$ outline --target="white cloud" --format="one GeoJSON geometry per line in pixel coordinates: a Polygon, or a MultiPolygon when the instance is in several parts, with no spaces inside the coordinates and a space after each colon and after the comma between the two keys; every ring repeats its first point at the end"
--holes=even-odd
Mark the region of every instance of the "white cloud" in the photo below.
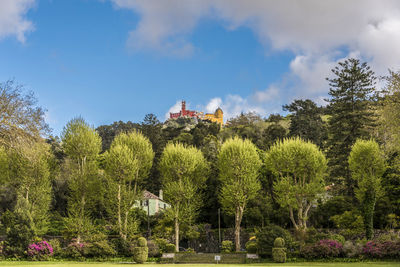
{"type": "Polygon", "coordinates": [[[165,119],[168,119],[170,117],[170,113],[176,113],[180,111],[181,109],[181,100],[179,100],[172,106],[171,106],[167,113],[165,115],[165,119]]]}
{"type": "Polygon", "coordinates": [[[206,113],[214,113],[217,108],[221,107],[222,103],[222,99],[218,97],[214,98],[212,98],[208,103],[205,108],[206,113]]]}
{"type": "Polygon", "coordinates": [[[271,87],[261,91],[257,90],[252,94],[248,96],[244,97],[237,95],[228,95],[223,98],[216,97],[211,99],[205,106],[205,110],[209,113],[213,113],[219,107],[223,110],[224,114],[224,121],[237,116],[243,113],[254,112],[264,117],[271,113],[277,113],[281,111],[281,106],[279,103],[280,97],[280,93],[276,86],[271,86],[271,87]]]}
{"type": "Polygon", "coordinates": [[[25,35],[34,29],[34,27],[31,21],[27,20],[25,16],[29,9],[33,7],[35,3],[35,0],[0,0],[0,39],[4,38],[8,36],[15,36],[20,42],[24,43],[26,38],[25,35]]]}
{"type": "Polygon", "coordinates": [[[275,86],[273,85],[263,91],[257,91],[253,94],[252,99],[253,97],[254,102],[259,103],[263,103],[276,99],[279,95],[279,89],[275,86]]]}
{"type": "MultiPolygon", "coordinates": [[[[286,0],[275,1],[263,0],[178,0],[161,1],[155,0],[110,0],[119,8],[128,8],[140,15],[140,21],[130,34],[128,45],[137,50],[151,50],[170,55],[188,56],[195,51],[196,43],[192,44],[188,38],[202,20],[211,19],[221,22],[226,29],[232,31],[239,27],[248,27],[268,49],[267,53],[278,51],[290,51],[295,55],[290,64],[289,71],[270,91],[258,92],[250,96],[233,95],[220,99],[221,105],[225,105],[231,114],[235,114],[241,109],[259,108],[267,105],[271,99],[276,97],[279,90],[289,91],[292,98],[310,98],[320,102],[328,91],[328,85],[324,78],[331,75],[330,69],[341,59],[356,56],[364,61],[368,61],[379,76],[385,74],[388,68],[400,69],[400,0],[304,0],[300,1],[286,0]]],[[[217,100],[211,99],[209,105],[213,104],[217,100]]]]}

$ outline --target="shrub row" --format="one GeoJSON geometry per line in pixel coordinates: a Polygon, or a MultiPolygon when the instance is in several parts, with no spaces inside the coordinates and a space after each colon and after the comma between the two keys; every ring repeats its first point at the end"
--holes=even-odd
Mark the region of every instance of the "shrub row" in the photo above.
{"type": "Polygon", "coordinates": [[[307,259],[327,259],[340,257],[355,258],[364,258],[387,259],[400,259],[400,241],[368,241],[364,245],[362,241],[358,242],[346,241],[344,245],[334,240],[321,240],[313,244],[304,246],[301,250],[300,253],[301,256],[307,259]]]}

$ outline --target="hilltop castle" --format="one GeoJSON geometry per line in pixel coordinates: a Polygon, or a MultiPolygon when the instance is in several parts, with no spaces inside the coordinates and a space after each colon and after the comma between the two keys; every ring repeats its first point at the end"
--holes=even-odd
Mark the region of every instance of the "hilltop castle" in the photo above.
{"type": "Polygon", "coordinates": [[[182,100],[182,104],[180,112],[176,113],[170,113],[170,119],[175,119],[181,117],[194,117],[203,120],[210,120],[208,121],[219,123],[222,127],[223,123],[223,112],[221,108],[217,108],[215,112],[213,113],[208,113],[204,114],[203,112],[199,112],[191,110],[187,110],[186,107],[186,102],[182,100]]]}

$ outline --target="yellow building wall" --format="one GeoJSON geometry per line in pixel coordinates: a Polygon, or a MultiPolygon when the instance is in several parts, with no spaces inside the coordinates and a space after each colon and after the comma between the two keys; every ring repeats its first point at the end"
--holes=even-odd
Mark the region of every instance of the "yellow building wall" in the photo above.
{"type": "Polygon", "coordinates": [[[204,119],[206,120],[210,120],[210,121],[218,123],[222,126],[223,124],[223,115],[221,111],[221,113],[217,112],[214,114],[209,114],[209,113],[204,115],[204,119]]]}

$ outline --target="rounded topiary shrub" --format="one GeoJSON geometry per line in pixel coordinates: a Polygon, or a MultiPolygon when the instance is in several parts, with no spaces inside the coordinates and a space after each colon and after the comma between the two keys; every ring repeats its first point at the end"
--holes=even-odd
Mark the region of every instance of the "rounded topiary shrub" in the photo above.
{"type": "Polygon", "coordinates": [[[286,253],[284,248],[273,248],[272,250],[272,254],[274,262],[279,263],[285,263],[286,261],[286,253]]]}
{"type": "Polygon", "coordinates": [[[275,239],[274,242],[274,247],[277,248],[284,248],[285,246],[285,240],[283,238],[279,237],[275,239]]]}
{"type": "Polygon", "coordinates": [[[279,237],[274,240],[274,247],[272,250],[272,255],[274,262],[281,263],[282,263],[286,262],[286,250],[284,246],[285,244],[285,242],[283,238],[282,238],[279,237]]]}
{"type": "Polygon", "coordinates": [[[246,248],[247,253],[253,254],[257,253],[257,245],[255,241],[248,241],[245,246],[246,248]]]}
{"type": "Polygon", "coordinates": [[[137,245],[134,249],[133,247],[133,260],[138,263],[143,263],[147,261],[147,257],[149,256],[149,249],[147,246],[147,242],[146,238],[142,237],[139,237],[137,241],[137,245]]]}
{"type": "Polygon", "coordinates": [[[229,253],[233,251],[233,242],[229,240],[224,240],[226,241],[222,241],[221,246],[221,252],[225,253],[229,253]]]}

